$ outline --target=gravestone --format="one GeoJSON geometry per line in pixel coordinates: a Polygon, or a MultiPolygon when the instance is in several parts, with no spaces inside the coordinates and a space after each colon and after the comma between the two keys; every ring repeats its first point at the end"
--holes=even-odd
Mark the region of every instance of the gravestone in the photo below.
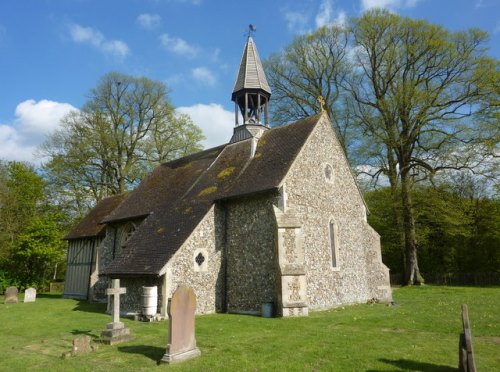
{"type": "Polygon", "coordinates": [[[462,307],[462,312],[463,332],[460,336],[459,347],[459,371],[468,372],[476,372],[476,369],[472,344],[472,338],[471,331],[468,314],[468,310],[467,305],[463,304],[462,307]]]}
{"type": "Polygon", "coordinates": [[[36,298],[36,289],[32,288],[29,288],[25,290],[24,297],[24,303],[29,302],[35,302],[36,298]]]}
{"type": "Polygon", "coordinates": [[[175,363],[196,357],[202,354],[196,346],[195,331],[195,322],[196,296],[193,290],[189,287],[184,285],[180,285],[169,300],[168,307],[169,326],[168,341],[166,352],[161,361],[168,363],[175,363]]]}
{"type": "Polygon", "coordinates": [[[89,353],[95,351],[95,347],[91,345],[91,337],[87,335],[73,339],[72,344],[73,346],[72,351],[63,353],[62,356],[63,359],[81,354],[84,354],[89,353]]]}
{"type": "Polygon", "coordinates": [[[5,292],[5,298],[4,302],[5,304],[9,304],[18,303],[18,290],[16,287],[10,286],[12,287],[8,287],[5,292]]]}
{"type": "Polygon", "coordinates": [[[106,289],[106,294],[112,296],[113,296],[113,301],[112,322],[107,324],[106,329],[101,332],[101,342],[110,345],[126,341],[133,339],[133,335],[130,334],[130,329],[125,327],[124,323],[120,322],[120,295],[126,293],[126,288],[120,288],[120,279],[112,279],[112,287],[106,289]]]}

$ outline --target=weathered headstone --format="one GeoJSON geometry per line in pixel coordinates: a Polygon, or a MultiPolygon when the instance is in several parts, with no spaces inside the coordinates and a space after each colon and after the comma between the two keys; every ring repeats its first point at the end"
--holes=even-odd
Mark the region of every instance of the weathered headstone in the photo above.
{"type": "Polygon", "coordinates": [[[91,337],[87,335],[84,336],[75,338],[72,342],[73,348],[71,352],[66,352],[62,354],[62,358],[65,358],[78,355],[80,354],[84,354],[92,352],[95,350],[95,347],[91,345],[91,337]]]}
{"type": "Polygon", "coordinates": [[[468,310],[467,305],[463,304],[462,307],[462,316],[463,326],[464,332],[460,335],[459,348],[459,370],[465,372],[476,372],[476,369],[472,344],[472,338],[471,331],[468,314],[468,310]]]}
{"type": "Polygon", "coordinates": [[[29,302],[35,302],[37,293],[35,288],[29,288],[25,290],[24,297],[24,303],[29,302]]]}
{"type": "Polygon", "coordinates": [[[87,335],[73,339],[73,349],[72,354],[75,355],[80,354],[89,353],[93,351],[93,349],[91,345],[91,337],[87,335]]]}
{"type": "Polygon", "coordinates": [[[9,304],[18,303],[18,290],[16,287],[10,286],[12,287],[8,287],[5,292],[5,301],[4,299],[5,304],[9,304]]]}
{"type": "Polygon", "coordinates": [[[106,329],[101,332],[101,342],[108,344],[114,344],[126,341],[133,339],[133,335],[130,334],[130,329],[125,327],[124,323],[120,322],[120,295],[126,293],[126,288],[120,288],[120,279],[112,279],[112,287],[105,290],[107,295],[113,296],[113,303],[112,322],[107,324],[106,329]]]}
{"type": "Polygon", "coordinates": [[[168,304],[169,329],[167,350],[165,354],[161,360],[162,362],[173,363],[193,358],[202,354],[196,346],[195,331],[195,322],[196,296],[193,290],[189,287],[181,284],[174,293],[168,304]]]}

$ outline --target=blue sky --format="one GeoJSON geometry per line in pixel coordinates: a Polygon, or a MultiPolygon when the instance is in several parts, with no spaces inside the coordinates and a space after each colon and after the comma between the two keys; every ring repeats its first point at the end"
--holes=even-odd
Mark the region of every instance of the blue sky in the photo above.
{"type": "Polygon", "coordinates": [[[348,17],[359,16],[365,10],[376,6],[386,8],[401,15],[426,19],[452,30],[461,30],[476,26],[490,34],[490,55],[500,59],[500,1],[496,0],[266,0],[243,1],[225,0],[3,0],[0,9],[0,160],[23,160],[39,162],[32,154],[47,134],[57,128],[60,118],[70,110],[81,107],[87,98],[88,92],[106,72],[115,71],[133,75],[142,75],[165,82],[169,86],[172,103],[181,111],[188,113],[203,130],[207,138],[204,144],[209,147],[229,141],[232,132],[233,120],[233,107],[230,98],[245,41],[244,30],[250,22],[258,27],[254,38],[261,57],[266,58],[290,42],[295,35],[313,30],[324,24],[344,22],[348,17]]]}

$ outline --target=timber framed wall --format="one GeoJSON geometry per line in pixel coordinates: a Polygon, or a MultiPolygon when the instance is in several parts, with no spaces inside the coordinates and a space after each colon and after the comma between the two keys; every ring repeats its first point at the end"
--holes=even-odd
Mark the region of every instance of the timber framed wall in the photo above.
{"type": "Polygon", "coordinates": [[[96,270],[97,254],[98,249],[102,242],[104,237],[93,237],[91,238],[69,240],[67,260],[67,267],[63,297],[82,299],[88,299],[90,290],[95,283],[93,283],[95,275],[93,275],[96,270]]]}

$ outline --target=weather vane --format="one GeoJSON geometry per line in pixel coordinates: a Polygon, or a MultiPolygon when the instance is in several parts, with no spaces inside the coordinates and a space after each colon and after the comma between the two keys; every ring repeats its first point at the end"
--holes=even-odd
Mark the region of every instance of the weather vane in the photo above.
{"type": "Polygon", "coordinates": [[[247,29],[246,30],[245,35],[248,37],[253,36],[251,35],[257,31],[257,30],[255,25],[251,24],[249,24],[247,29]]]}

